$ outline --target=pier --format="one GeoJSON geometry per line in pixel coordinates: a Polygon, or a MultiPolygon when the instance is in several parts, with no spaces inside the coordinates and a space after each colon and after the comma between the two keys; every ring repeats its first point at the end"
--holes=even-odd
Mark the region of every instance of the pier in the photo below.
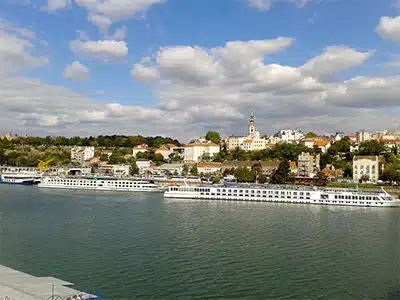
{"type": "Polygon", "coordinates": [[[81,300],[98,299],[97,296],[88,294],[71,288],[73,284],[53,277],[38,277],[18,271],[2,265],[0,265],[0,300],[81,300]]]}

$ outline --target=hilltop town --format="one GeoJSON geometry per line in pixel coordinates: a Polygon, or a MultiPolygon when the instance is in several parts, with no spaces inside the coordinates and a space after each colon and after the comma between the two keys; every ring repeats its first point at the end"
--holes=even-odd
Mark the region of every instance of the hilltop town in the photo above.
{"type": "Polygon", "coordinates": [[[83,174],[87,173],[110,174],[116,176],[131,176],[135,175],[148,176],[184,176],[189,175],[198,176],[219,182],[222,177],[230,176],[241,182],[266,181],[278,183],[342,182],[365,183],[375,184],[386,182],[391,183],[400,182],[400,161],[398,152],[400,145],[400,132],[389,132],[385,130],[374,132],[363,130],[353,133],[340,132],[327,136],[319,136],[312,132],[304,133],[299,130],[286,129],[269,136],[262,136],[256,125],[254,114],[251,113],[246,135],[222,138],[218,132],[209,132],[203,137],[193,140],[187,144],[182,144],[176,139],[160,137],[124,136],[102,136],[85,138],[77,137],[70,138],[62,137],[18,137],[10,133],[0,138],[0,164],[3,171],[9,168],[34,168],[41,172],[64,172],[69,169],[79,169],[83,174]]]}

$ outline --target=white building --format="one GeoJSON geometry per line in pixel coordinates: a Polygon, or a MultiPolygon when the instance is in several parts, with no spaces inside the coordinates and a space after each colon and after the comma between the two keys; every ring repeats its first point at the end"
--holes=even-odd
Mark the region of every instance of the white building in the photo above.
{"type": "Polygon", "coordinates": [[[300,177],[313,178],[320,170],[320,156],[318,153],[315,157],[311,154],[307,152],[302,152],[298,157],[298,174],[300,177]]]}
{"type": "Polygon", "coordinates": [[[95,148],[93,146],[87,147],[79,146],[75,146],[71,148],[71,160],[77,162],[83,162],[88,160],[94,157],[95,152],[95,148]]]}
{"type": "Polygon", "coordinates": [[[166,147],[161,147],[156,149],[155,148],[155,153],[159,153],[159,154],[163,155],[164,159],[164,160],[168,160],[169,159],[169,155],[173,153],[174,152],[166,147]]]}
{"type": "Polygon", "coordinates": [[[199,173],[208,174],[214,174],[220,171],[221,169],[222,164],[218,162],[201,162],[197,164],[197,168],[199,173]]]}
{"type": "Polygon", "coordinates": [[[137,157],[135,156],[140,152],[145,152],[149,150],[149,146],[145,144],[140,144],[142,145],[138,145],[133,148],[132,153],[133,157],[137,157]]]}
{"type": "Polygon", "coordinates": [[[379,176],[379,165],[378,156],[354,156],[353,159],[353,179],[354,183],[359,183],[361,178],[364,176],[368,177],[368,178],[367,182],[376,183],[377,183],[379,176]]]}
{"type": "Polygon", "coordinates": [[[357,142],[362,142],[367,141],[371,139],[372,135],[371,133],[365,130],[361,130],[357,132],[356,133],[356,138],[357,142]]]}
{"type": "Polygon", "coordinates": [[[130,174],[130,165],[125,164],[121,165],[116,165],[100,164],[99,167],[99,172],[107,174],[111,174],[117,177],[129,176],[130,174]]]}
{"type": "Polygon", "coordinates": [[[297,143],[302,139],[304,138],[304,134],[299,130],[291,130],[285,129],[287,130],[280,130],[277,135],[277,136],[281,138],[283,142],[292,143],[297,143]]]}
{"type": "Polygon", "coordinates": [[[184,162],[187,163],[196,163],[200,162],[202,158],[206,157],[213,158],[220,150],[220,146],[211,142],[208,141],[207,143],[193,143],[185,145],[184,156],[184,162]]]}
{"type": "Polygon", "coordinates": [[[136,166],[138,167],[140,171],[149,170],[151,166],[151,161],[149,160],[136,160],[136,166]]]}

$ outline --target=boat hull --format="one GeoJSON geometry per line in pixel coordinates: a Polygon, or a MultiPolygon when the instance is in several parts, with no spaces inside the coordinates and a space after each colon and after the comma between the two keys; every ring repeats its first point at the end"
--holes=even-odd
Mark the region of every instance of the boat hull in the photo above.
{"type": "Polygon", "coordinates": [[[0,183],[3,184],[20,185],[35,185],[38,183],[34,181],[36,180],[27,180],[17,181],[13,181],[1,180],[0,178],[0,183]]]}
{"type": "Polygon", "coordinates": [[[95,187],[75,186],[53,185],[49,185],[41,183],[40,184],[39,182],[38,187],[43,188],[60,189],[77,190],[81,190],[102,191],[108,191],[129,192],[156,192],[161,193],[166,191],[166,188],[121,188],[99,187],[95,187]]]}
{"type": "Polygon", "coordinates": [[[400,207],[400,201],[380,201],[375,203],[371,201],[371,204],[335,203],[330,202],[326,201],[322,202],[318,202],[321,200],[311,199],[294,199],[272,198],[258,198],[250,197],[242,196],[244,197],[232,196],[215,196],[201,195],[195,192],[191,193],[179,193],[168,191],[164,192],[164,198],[169,199],[201,200],[210,200],[231,201],[254,202],[261,202],[284,203],[296,204],[307,205],[318,205],[341,206],[348,206],[371,207],[400,207]]]}

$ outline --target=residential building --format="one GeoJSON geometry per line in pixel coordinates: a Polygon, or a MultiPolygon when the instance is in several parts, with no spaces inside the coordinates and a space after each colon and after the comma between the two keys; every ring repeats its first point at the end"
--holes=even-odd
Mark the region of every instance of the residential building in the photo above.
{"type": "Polygon", "coordinates": [[[175,175],[173,174],[181,175],[183,170],[184,164],[180,163],[167,163],[157,167],[156,166],[153,170],[153,173],[160,174],[170,174],[175,175]]]}
{"type": "Polygon", "coordinates": [[[297,143],[302,139],[304,138],[304,134],[299,130],[294,130],[288,129],[284,130],[281,130],[275,135],[282,139],[282,142],[291,143],[297,143]]]}
{"type": "Polygon", "coordinates": [[[365,181],[373,183],[377,183],[379,176],[379,163],[378,156],[354,156],[353,159],[353,179],[354,183],[359,183],[361,179],[365,176],[367,180],[365,181]]]}
{"type": "Polygon", "coordinates": [[[302,152],[298,157],[298,173],[299,177],[303,177],[312,178],[320,171],[320,155],[318,154],[314,156],[311,154],[307,152],[302,152]]]}
{"type": "Polygon", "coordinates": [[[151,166],[151,161],[149,160],[136,160],[136,166],[138,167],[140,171],[149,170],[151,166]]]}
{"type": "Polygon", "coordinates": [[[132,153],[133,157],[137,157],[135,156],[140,152],[145,152],[149,150],[149,146],[145,144],[140,144],[142,145],[138,145],[133,148],[132,153]]]}
{"type": "Polygon", "coordinates": [[[352,143],[354,144],[350,144],[350,152],[354,152],[359,150],[359,143],[352,143]]]}
{"type": "Polygon", "coordinates": [[[197,168],[199,173],[208,174],[214,174],[220,172],[222,163],[218,162],[201,162],[197,164],[197,168]]]}
{"type": "Polygon", "coordinates": [[[343,178],[343,174],[344,174],[343,170],[339,169],[335,169],[334,166],[330,165],[321,170],[322,173],[326,176],[328,181],[339,181],[337,180],[343,178]]]}
{"type": "Polygon", "coordinates": [[[371,139],[371,135],[372,135],[371,133],[365,130],[361,130],[357,132],[356,133],[356,138],[357,142],[363,142],[367,141],[371,139]]]}
{"type": "Polygon", "coordinates": [[[322,153],[326,153],[330,146],[331,146],[331,142],[326,138],[305,138],[301,140],[300,143],[309,148],[314,149],[316,148],[321,150],[322,153]]]}
{"type": "Polygon", "coordinates": [[[159,154],[163,155],[164,159],[164,160],[168,160],[169,159],[169,155],[173,153],[173,151],[166,147],[162,147],[155,149],[155,153],[159,153],[159,154]]]}
{"type": "Polygon", "coordinates": [[[103,150],[101,153],[101,155],[107,155],[108,157],[109,159],[112,154],[113,154],[113,150],[103,150]]]}
{"type": "Polygon", "coordinates": [[[81,163],[86,161],[94,157],[95,152],[95,148],[92,146],[85,147],[83,146],[75,146],[71,148],[71,161],[73,161],[81,163]]]}
{"type": "Polygon", "coordinates": [[[326,153],[329,148],[331,145],[330,141],[327,139],[315,139],[314,142],[313,148],[315,148],[320,149],[322,153],[326,153]]]}
{"type": "Polygon", "coordinates": [[[221,172],[225,172],[223,171],[228,170],[235,169],[241,167],[245,167],[249,169],[251,169],[253,165],[257,163],[261,163],[263,174],[267,175],[271,175],[278,167],[280,163],[278,162],[255,161],[254,161],[226,161],[221,164],[221,172]]]}
{"type": "Polygon", "coordinates": [[[130,165],[125,164],[121,165],[116,165],[102,164],[103,163],[99,164],[99,173],[108,174],[110,174],[117,177],[129,176],[130,174],[130,165]]]}
{"type": "Polygon", "coordinates": [[[290,161],[289,163],[290,169],[290,173],[294,174],[296,177],[298,174],[298,169],[296,161],[290,161]]]}
{"type": "Polygon", "coordinates": [[[187,163],[197,163],[201,161],[202,159],[207,158],[212,159],[220,150],[220,146],[209,141],[202,143],[193,143],[185,145],[184,156],[184,162],[187,163]]]}
{"type": "Polygon", "coordinates": [[[396,147],[400,147],[400,139],[393,139],[389,140],[381,140],[381,141],[387,148],[391,149],[396,147]]]}
{"type": "Polygon", "coordinates": [[[334,137],[335,142],[339,141],[345,137],[345,134],[342,132],[337,132],[334,137]]]}

